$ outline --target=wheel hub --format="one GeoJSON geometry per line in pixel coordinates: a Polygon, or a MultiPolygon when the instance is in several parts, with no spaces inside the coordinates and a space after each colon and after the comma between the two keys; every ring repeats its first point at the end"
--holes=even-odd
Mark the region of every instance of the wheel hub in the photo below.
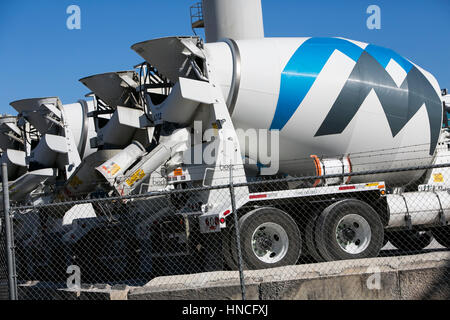
{"type": "Polygon", "coordinates": [[[353,254],[358,254],[366,250],[370,243],[371,239],[371,229],[369,224],[362,216],[355,214],[350,214],[343,217],[338,223],[336,229],[336,240],[341,249],[348,253],[353,254]]]}
{"type": "Polygon", "coordinates": [[[264,223],[257,227],[251,239],[253,252],[258,259],[266,263],[271,264],[275,263],[283,259],[288,251],[289,243],[287,233],[283,227],[276,223],[268,222],[269,223],[264,223]]]}
{"type": "Polygon", "coordinates": [[[272,240],[265,234],[262,235],[262,236],[257,239],[256,246],[262,251],[267,251],[271,249],[273,244],[272,240]]]}
{"type": "Polygon", "coordinates": [[[356,232],[350,228],[345,228],[343,231],[343,235],[344,239],[348,241],[351,241],[355,238],[356,232]]]}

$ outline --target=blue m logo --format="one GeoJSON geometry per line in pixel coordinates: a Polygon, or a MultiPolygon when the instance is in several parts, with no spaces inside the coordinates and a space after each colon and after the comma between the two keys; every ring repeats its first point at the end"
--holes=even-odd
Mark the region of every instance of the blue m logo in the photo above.
{"type": "Polygon", "coordinates": [[[346,55],[356,62],[354,69],[341,92],[316,134],[318,136],[342,133],[353,118],[372,89],[375,91],[382,105],[390,126],[393,137],[397,135],[400,131],[417,112],[424,103],[426,105],[430,126],[431,145],[430,153],[434,152],[438,139],[440,130],[442,111],[440,99],[435,90],[424,76],[413,64],[390,49],[370,45],[363,49],[351,42],[343,39],[333,38],[311,38],[298,48],[282,72],[279,99],[271,126],[271,130],[282,130],[301,104],[327,62],[334,51],[338,50],[346,55]],[[406,72],[407,76],[399,88],[386,69],[392,59],[406,72]]]}

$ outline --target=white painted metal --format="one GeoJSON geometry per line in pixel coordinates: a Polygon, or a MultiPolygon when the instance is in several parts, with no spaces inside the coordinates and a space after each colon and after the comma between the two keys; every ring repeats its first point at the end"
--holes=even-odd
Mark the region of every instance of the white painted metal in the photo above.
{"type": "Polygon", "coordinates": [[[93,186],[97,183],[102,176],[100,176],[95,169],[97,167],[108,160],[112,158],[123,150],[119,149],[114,149],[112,150],[101,150],[94,153],[84,159],[73,174],[67,181],[63,190],[60,195],[67,198],[78,195],[83,195],[91,191],[93,186]]]}
{"type": "Polygon", "coordinates": [[[205,33],[207,42],[216,42],[225,38],[238,39],[249,39],[264,38],[264,30],[261,0],[203,0],[203,12],[205,24],[205,33]]]}
{"type": "Polygon", "coordinates": [[[113,108],[119,106],[123,106],[133,101],[125,101],[128,97],[127,90],[138,88],[137,75],[134,71],[120,71],[118,72],[112,72],[103,74],[99,74],[84,78],[79,80],[102,100],[108,105],[113,108]]]}
{"type": "Polygon", "coordinates": [[[189,66],[187,62],[189,54],[193,54],[186,45],[187,40],[196,44],[199,38],[189,37],[168,37],[166,38],[157,39],[141,42],[133,45],[132,49],[148,62],[152,65],[156,67],[158,71],[174,83],[178,82],[178,77],[182,76],[186,77],[186,71],[189,66]]]}
{"type": "Polygon", "coordinates": [[[71,225],[75,220],[84,219],[94,218],[97,217],[97,216],[94,209],[92,204],[88,203],[90,204],[82,204],[74,206],[69,210],[65,213],[62,222],[62,226],[66,226],[71,225]]]}
{"type": "Polygon", "coordinates": [[[171,93],[165,101],[159,105],[155,105],[149,101],[154,121],[156,124],[160,124],[164,121],[186,125],[191,124],[194,113],[201,102],[202,103],[210,104],[214,102],[211,96],[210,84],[206,82],[193,80],[181,77],[172,89],[171,93]]]}
{"type": "Polygon", "coordinates": [[[446,221],[450,221],[450,194],[445,191],[437,191],[435,192],[409,192],[401,194],[392,194],[387,196],[388,211],[390,215],[389,227],[408,227],[407,216],[410,217],[412,225],[439,225],[441,220],[440,217],[441,211],[444,216],[446,221]]]}
{"type": "Polygon", "coordinates": [[[22,141],[19,142],[21,134],[20,129],[16,126],[17,118],[13,116],[2,116],[0,119],[0,149],[4,151],[14,146],[18,141],[20,145],[24,145],[22,141]],[[12,137],[18,137],[15,139],[12,137]]]}
{"type": "Polygon", "coordinates": [[[116,110],[118,118],[118,121],[120,125],[126,126],[138,129],[143,129],[152,125],[142,110],[132,108],[128,108],[119,106],[116,110]]]}
{"type": "MultiPolygon", "coordinates": [[[[450,173],[448,168],[436,168],[434,169],[428,170],[424,180],[424,184],[418,186],[418,190],[421,191],[445,190],[450,188],[450,173]]],[[[450,131],[446,129],[443,129],[440,136],[436,150],[434,159],[432,164],[435,165],[445,164],[450,162],[450,151],[448,147],[448,144],[450,140],[450,131]]]]}
{"type": "MultiPolygon", "coordinates": [[[[63,105],[64,118],[70,126],[74,139],[74,143],[78,146],[82,139],[83,128],[84,120],[84,112],[81,103],[75,103],[73,104],[63,105]]],[[[91,130],[94,129],[92,126],[91,130]]]]}
{"type": "Polygon", "coordinates": [[[132,141],[134,142],[113,157],[100,166],[95,169],[100,172],[111,185],[114,185],[115,178],[120,176],[134,163],[141,157],[145,154],[145,149],[138,141],[132,141]]]}
{"type": "Polygon", "coordinates": [[[443,95],[442,99],[444,103],[445,103],[448,108],[450,108],[450,94],[448,94],[444,96],[443,95]]]}
{"type": "MultiPolygon", "coordinates": [[[[223,185],[231,183],[245,183],[247,180],[244,169],[243,158],[235,125],[232,120],[222,91],[219,87],[217,81],[217,72],[214,65],[207,65],[207,71],[211,86],[211,93],[215,101],[210,109],[209,128],[214,128],[214,142],[210,142],[214,145],[215,154],[214,169],[212,176],[212,185],[223,185]],[[220,126],[216,125],[220,122],[220,126]]],[[[210,190],[207,203],[204,207],[205,211],[210,214],[219,214],[220,218],[224,217],[225,210],[229,207],[231,200],[228,193],[224,193],[219,190],[210,190]]],[[[249,192],[247,187],[234,188],[236,207],[239,208],[246,202],[249,192]]]]}
{"type": "Polygon", "coordinates": [[[98,150],[91,147],[90,143],[90,139],[97,135],[93,118],[88,116],[88,112],[89,113],[95,110],[94,104],[92,100],[88,101],[71,104],[63,105],[62,111],[64,115],[64,119],[70,128],[72,132],[75,144],[80,153],[80,158],[83,159],[98,150]],[[87,110],[84,110],[83,102],[85,104],[87,110]],[[80,149],[84,146],[83,150],[80,149]]]}
{"type": "Polygon", "coordinates": [[[222,90],[223,95],[226,100],[228,100],[230,93],[231,85],[233,78],[233,60],[232,53],[229,46],[224,42],[218,42],[216,43],[209,43],[205,45],[205,53],[207,56],[207,62],[210,66],[214,66],[216,77],[216,82],[222,90]]]}
{"type": "Polygon", "coordinates": [[[14,180],[22,174],[26,172],[27,168],[26,157],[26,153],[23,151],[10,149],[6,149],[6,150],[2,152],[1,163],[7,163],[8,171],[8,181],[14,180]]]}
{"type": "Polygon", "coordinates": [[[117,108],[113,115],[106,125],[102,128],[101,128],[97,134],[97,145],[108,145],[113,146],[119,148],[123,148],[128,146],[134,135],[136,131],[136,128],[128,125],[130,121],[126,121],[126,125],[120,122],[119,113],[124,110],[117,108]]]}
{"type": "Polygon", "coordinates": [[[345,186],[328,186],[322,187],[300,188],[289,190],[283,190],[266,192],[262,192],[254,193],[250,194],[248,200],[251,201],[270,200],[283,199],[287,199],[300,197],[319,196],[324,196],[336,194],[359,192],[370,191],[385,191],[385,187],[384,182],[377,182],[373,183],[353,184],[345,186]]]}
{"type": "Polygon", "coordinates": [[[68,151],[67,142],[65,137],[49,134],[45,134],[41,139],[38,145],[32,152],[32,161],[38,163],[46,168],[51,168],[56,167],[56,162],[58,154],[67,153],[68,151]]]}
{"type": "MultiPolygon", "coordinates": [[[[280,173],[295,175],[314,174],[308,159],[313,155],[332,157],[345,154],[358,154],[352,161],[353,171],[371,170],[379,169],[381,164],[384,170],[413,165],[427,165],[432,163],[434,157],[429,154],[430,133],[428,116],[424,106],[417,113],[395,137],[393,137],[382,106],[374,91],[370,93],[353,119],[341,134],[321,136],[314,136],[317,130],[327,115],[357,63],[336,49],[327,62],[301,104],[280,133],[279,154],[280,173]],[[416,145],[425,146],[422,148],[411,147],[416,145]]],[[[239,91],[232,118],[235,129],[270,129],[273,120],[280,93],[280,77],[288,62],[296,51],[308,38],[266,38],[258,40],[242,40],[236,41],[239,48],[241,61],[241,74],[239,91]]],[[[222,51],[222,56],[229,59],[207,60],[217,71],[215,76],[223,91],[228,93],[231,86],[230,71],[234,63],[229,58],[229,48],[215,44],[204,44],[208,56],[217,55],[217,51],[222,51]]],[[[388,183],[406,184],[419,178],[423,174],[422,170],[412,172],[360,177],[355,177],[353,182],[384,180],[388,183]]],[[[252,157],[241,142],[241,151],[245,156],[252,157]]],[[[432,76],[424,71],[431,84],[436,82],[432,76]]],[[[358,43],[364,48],[367,44],[358,43]]]]}
{"type": "Polygon", "coordinates": [[[24,151],[9,149],[7,149],[7,150],[3,152],[2,160],[2,164],[5,161],[9,164],[16,166],[26,167],[27,166],[26,159],[26,155],[24,151]]]}
{"type": "Polygon", "coordinates": [[[30,162],[37,163],[44,167],[49,168],[53,167],[63,170],[64,177],[69,178],[81,161],[81,157],[91,154],[95,149],[88,145],[88,137],[95,135],[95,127],[92,119],[88,119],[89,109],[93,110],[93,104],[82,101],[81,102],[63,106],[59,98],[54,97],[52,98],[45,98],[27,99],[14,102],[10,104],[20,113],[20,120],[26,128],[26,141],[29,141],[30,137],[31,124],[40,134],[38,146],[31,151],[31,144],[27,143],[25,147],[26,151],[30,156],[30,162]]]}
{"type": "Polygon", "coordinates": [[[320,183],[327,185],[345,184],[350,182],[351,178],[343,176],[352,172],[352,166],[351,161],[349,156],[338,159],[329,158],[321,159],[314,155],[313,158],[316,163],[316,176],[337,175],[342,175],[342,177],[322,179],[317,181],[316,186],[320,183]]]}
{"type": "Polygon", "coordinates": [[[48,179],[52,177],[56,177],[57,173],[55,169],[49,168],[51,169],[44,169],[31,172],[28,172],[21,176],[9,186],[10,196],[11,201],[19,201],[24,199],[32,193],[42,183],[48,179]]]}
{"type": "Polygon", "coordinates": [[[58,97],[51,97],[49,98],[45,98],[27,99],[16,101],[11,103],[11,106],[21,114],[26,120],[32,124],[34,128],[42,134],[53,133],[56,127],[54,122],[53,122],[44,116],[53,114],[59,119],[61,115],[61,111],[62,104],[58,97]],[[48,130],[52,130],[51,132],[48,130]]]}
{"type": "Polygon", "coordinates": [[[146,180],[157,169],[171,159],[179,159],[179,162],[172,165],[176,166],[180,166],[183,152],[188,149],[189,133],[187,129],[179,129],[174,131],[171,135],[161,137],[159,145],[147,155],[143,156],[141,160],[136,165],[129,169],[122,177],[118,177],[115,182],[114,185],[119,194],[124,195],[128,195],[146,180]]]}

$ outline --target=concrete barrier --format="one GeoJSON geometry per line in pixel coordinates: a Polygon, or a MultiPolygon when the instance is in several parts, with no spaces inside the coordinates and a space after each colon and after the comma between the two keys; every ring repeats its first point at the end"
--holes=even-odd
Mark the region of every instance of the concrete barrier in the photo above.
{"type": "MultiPolygon", "coordinates": [[[[248,300],[299,300],[350,299],[354,300],[369,299],[397,300],[404,299],[450,299],[450,252],[443,251],[416,255],[330,262],[326,263],[299,265],[272,269],[252,271],[245,271],[246,294],[248,300]]],[[[19,298],[25,300],[60,300],[219,300],[241,300],[239,273],[234,271],[219,271],[206,273],[185,275],[158,277],[141,287],[115,286],[104,285],[84,286],[79,290],[67,290],[63,284],[32,282],[19,285],[19,298]]]]}
{"type": "Polygon", "coordinates": [[[112,287],[108,285],[82,285],[79,290],[75,290],[67,289],[64,284],[59,284],[43,282],[31,281],[29,282],[18,286],[18,290],[19,300],[127,300],[129,288],[128,286],[114,286],[112,287]]]}
{"type": "MultiPolygon", "coordinates": [[[[414,299],[450,299],[450,252],[433,252],[425,254],[396,257],[389,257],[291,266],[267,270],[245,271],[245,277],[247,296],[247,300],[272,300],[313,299],[317,300],[332,299],[381,299],[385,300],[414,299]]],[[[133,300],[189,299],[202,300],[216,299],[223,300],[241,300],[238,272],[213,272],[203,274],[175,276],[155,278],[143,287],[129,289],[128,299],[133,300]]]]}

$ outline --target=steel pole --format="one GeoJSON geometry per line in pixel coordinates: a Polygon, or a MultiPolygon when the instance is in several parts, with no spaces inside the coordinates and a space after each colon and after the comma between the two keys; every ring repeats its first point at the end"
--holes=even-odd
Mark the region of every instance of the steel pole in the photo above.
{"type": "Polygon", "coordinates": [[[242,300],[246,300],[245,279],[244,281],[243,264],[241,246],[239,227],[239,223],[238,216],[236,208],[234,188],[233,181],[233,165],[230,165],[230,194],[232,210],[234,218],[235,227],[236,233],[236,244],[238,259],[238,265],[240,278],[240,282],[242,295],[242,300]]]}
{"type": "Polygon", "coordinates": [[[14,247],[13,228],[10,213],[9,190],[7,164],[2,162],[2,177],[3,199],[4,218],[5,222],[6,241],[6,245],[8,266],[8,274],[9,294],[10,300],[17,300],[17,284],[16,277],[15,258],[14,247]]]}

